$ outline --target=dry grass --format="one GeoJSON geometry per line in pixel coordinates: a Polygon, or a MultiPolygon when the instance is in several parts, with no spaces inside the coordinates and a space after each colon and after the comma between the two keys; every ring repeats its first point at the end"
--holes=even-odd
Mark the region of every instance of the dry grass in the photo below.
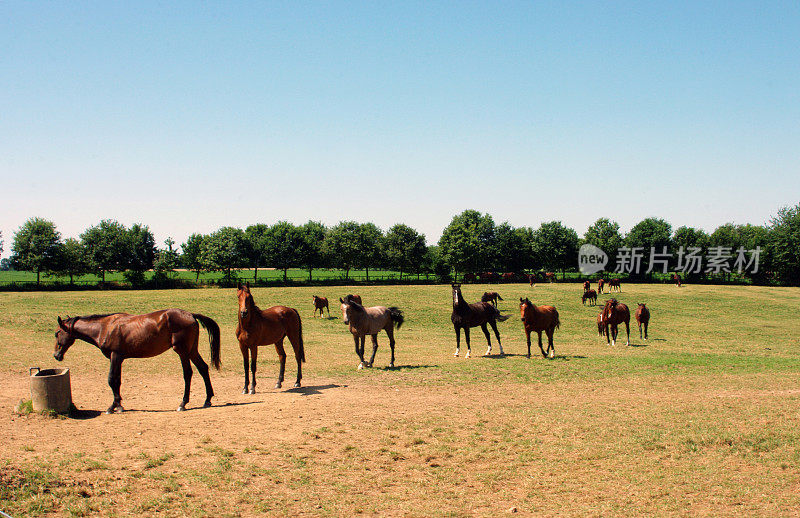
{"type": "MultiPolygon", "coordinates": [[[[600,309],[581,306],[579,285],[500,286],[501,306],[514,316],[500,327],[508,357],[480,358],[486,347],[481,332],[473,333],[475,359],[453,358],[454,340],[449,322],[449,286],[358,288],[366,304],[398,305],[406,311],[407,323],[398,331],[397,368],[389,371],[386,339],[382,336],[375,369],[358,372],[351,339],[340,319],[310,319],[312,292],[335,299],[351,290],[331,288],[256,289],[254,298],[263,307],[280,302],[302,310],[308,362],[302,390],[272,391],[277,368],[272,348],[261,349],[258,395],[241,395],[241,361],[233,335],[236,308],[234,290],[28,294],[0,294],[0,387],[2,510],[15,515],[137,515],[158,512],[167,516],[344,515],[435,515],[500,514],[515,508],[523,514],[794,514],[800,503],[800,336],[796,324],[800,290],[780,288],[625,286],[619,298],[631,306],[646,301],[652,310],[651,340],[643,347],[609,349],[597,336],[593,318],[600,309]],[[89,344],[75,344],[63,362],[72,369],[73,397],[84,419],[51,419],[13,415],[13,406],[27,395],[27,366],[51,366],[55,316],[117,311],[142,312],[172,305],[217,318],[223,330],[223,371],[211,375],[217,395],[214,408],[175,413],[183,389],[179,361],[169,353],[154,359],[129,361],[123,366],[123,404],[132,411],[112,416],[94,415],[112,399],[105,381],[107,361],[89,344]],[[562,321],[554,361],[524,357],[524,339],[514,302],[520,295],[558,306],[562,321]]],[[[192,406],[202,404],[202,382],[194,376],[192,406]]],[[[464,295],[476,300],[486,286],[467,286],[464,295]]],[[[290,352],[287,380],[294,373],[290,352]]]]}

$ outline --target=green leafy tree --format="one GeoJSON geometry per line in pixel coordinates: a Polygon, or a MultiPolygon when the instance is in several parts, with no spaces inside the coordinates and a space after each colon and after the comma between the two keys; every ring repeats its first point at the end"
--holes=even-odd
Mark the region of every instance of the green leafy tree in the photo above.
{"type": "Polygon", "coordinates": [[[145,279],[144,272],[153,268],[156,254],[155,238],[148,227],[137,223],[128,230],[126,235],[127,251],[125,278],[133,285],[139,285],[143,284],[145,279]]]}
{"type": "Polygon", "coordinates": [[[643,266],[647,264],[647,268],[643,268],[640,274],[646,272],[649,267],[651,248],[658,254],[663,253],[665,247],[668,254],[671,244],[672,229],[670,224],[663,219],[650,217],[643,220],[635,225],[630,231],[625,238],[625,246],[632,248],[641,248],[643,266]]]}
{"type": "Polygon", "coordinates": [[[672,238],[673,246],[678,247],[682,247],[686,250],[691,247],[695,247],[704,250],[707,248],[710,242],[708,234],[701,229],[686,226],[682,226],[675,230],[672,238]]]}
{"type": "Polygon", "coordinates": [[[493,268],[506,272],[521,272],[532,266],[533,248],[533,231],[530,227],[514,228],[509,223],[505,222],[495,228],[493,268]]]}
{"type": "Polygon", "coordinates": [[[246,258],[246,247],[244,233],[241,229],[230,227],[223,227],[209,235],[202,242],[200,255],[203,269],[210,271],[222,271],[226,281],[231,282],[234,278],[234,270],[242,267],[246,258]]]}
{"type": "Polygon", "coordinates": [[[69,276],[70,280],[70,284],[74,284],[74,278],[82,276],[91,271],[91,265],[84,247],[79,240],[72,238],[67,238],[59,248],[57,265],[53,272],[62,276],[69,276]]]}
{"type": "Polygon", "coordinates": [[[600,218],[588,228],[584,235],[584,242],[596,246],[605,252],[609,259],[609,263],[605,266],[607,270],[613,270],[614,264],[618,249],[623,245],[623,238],[620,232],[620,227],[618,223],[605,218],[600,218]]]}
{"type": "Polygon", "coordinates": [[[382,255],[383,245],[383,234],[379,228],[373,223],[365,223],[358,226],[357,233],[358,244],[360,251],[356,263],[357,267],[365,269],[366,276],[366,280],[369,281],[369,271],[370,267],[379,266],[383,259],[382,255]]]}
{"type": "Polygon", "coordinates": [[[779,210],[778,214],[771,220],[769,231],[769,250],[772,262],[772,266],[780,281],[794,285],[800,284],[800,204],[790,207],[785,207],[779,210]]]}
{"type": "Polygon", "coordinates": [[[18,270],[36,271],[38,285],[40,282],[40,275],[42,271],[46,272],[55,269],[57,265],[61,236],[54,223],[42,218],[35,217],[27,220],[15,234],[12,249],[12,262],[18,270]]]}
{"type": "Polygon", "coordinates": [[[203,268],[203,264],[201,254],[203,243],[206,237],[202,234],[194,233],[189,236],[186,242],[181,245],[182,253],[180,257],[180,262],[183,266],[183,267],[196,272],[196,282],[199,282],[199,276],[203,268]]]}
{"type": "Polygon", "coordinates": [[[166,282],[174,277],[174,271],[178,264],[178,254],[174,246],[175,242],[170,236],[164,242],[165,248],[157,250],[153,266],[153,280],[157,282],[166,282]]]}
{"type": "Polygon", "coordinates": [[[401,279],[404,272],[415,272],[419,273],[427,252],[427,247],[425,241],[425,236],[408,226],[403,224],[397,224],[389,229],[383,240],[383,253],[390,266],[399,270],[401,279]]]}
{"type": "Polygon", "coordinates": [[[326,234],[323,244],[324,253],[330,258],[331,264],[335,267],[345,269],[345,279],[349,279],[349,271],[360,264],[360,257],[361,252],[359,234],[359,223],[352,221],[345,221],[339,223],[330,229],[326,234]]]}
{"type": "Polygon", "coordinates": [[[580,240],[576,231],[563,225],[560,221],[544,222],[533,234],[533,249],[543,268],[553,271],[561,270],[563,278],[565,270],[577,264],[579,245],[580,240]]]}
{"type": "Polygon", "coordinates": [[[297,250],[303,246],[304,242],[302,234],[297,227],[288,222],[283,221],[270,226],[265,235],[267,255],[270,265],[283,271],[283,277],[286,282],[288,278],[288,269],[296,266],[300,266],[297,250]]]}
{"type": "Polygon", "coordinates": [[[269,226],[265,224],[255,224],[245,228],[245,238],[247,253],[247,258],[254,269],[254,280],[256,282],[259,266],[266,266],[270,260],[269,255],[269,243],[268,238],[269,226]]]}
{"type": "Polygon", "coordinates": [[[302,266],[308,270],[309,278],[310,282],[312,279],[312,271],[316,268],[321,268],[325,266],[325,257],[323,245],[327,229],[322,223],[310,221],[298,228],[302,239],[301,245],[297,251],[298,260],[298,264],[302,266]]]}
{"type": "Polygon", "coordinates": [[[99,224],[86,230],[80,237],[89,259],[92,270],[100,273],[101,279],[105,283],[105,272],[110,271],[120,271],[126,269],[129,263],[129,241],[127,229],[121,224],[113,220],[102,220],[99,224]]]}
{"type": "Polygon", "coordinates": [[[466,210],[460,214],[455,216],[450,223],[444,230],[438,244],[443,258],[454,271],[454,277],[457,278],[459,272],[475,272],[488,267],[492,258],[495,242],[495,225],[491,216],[474,210],[466,210]]]}

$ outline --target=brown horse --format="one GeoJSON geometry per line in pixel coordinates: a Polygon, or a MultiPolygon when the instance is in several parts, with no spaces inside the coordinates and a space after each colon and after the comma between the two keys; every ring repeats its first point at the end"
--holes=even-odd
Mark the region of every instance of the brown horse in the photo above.
{"type": "Polygon", "coordinates": [[[243,286],[239,285],[237,291],[239,306],[236,334],[243,358],[244,370],[244,385],[243,394],[255,394],[256,378],[256,370],[258,346],[274,344],[280,361],[280,368],[279,375],[275,388],[281,388],[285,372],[286,354],[283,343],[287,336],[292,346],[297,364],[297,376],[294,387],[301,387],[302,371],[301,364],[305,359],[301,317],[296,309],[278,305],[262,310],[256,306],[248,283],[243,286]],[[250,371],[252,375],[252,385],[248,376],[248,353],[250,362],[250,371]]]}
{"type": "Polygon", "coordinates": [[[199,323],[208,331],[211,350],[211,363],[218,371],[220,364],[220,330],[216,322],[209,317],[179,309],[169,309],[141,315],[132,315],[121,313],[102,315],[81,316],[65,319],[57,318],[59,328],[55,334],[56,341],[54,357],[57,361],[62,361],[65,353],[77,338],[96,346],[110,361],[108,381],[114,396],[113,402],[105,413],[122,412],[120,389],[122,362],[128,358],[146,358],[156,356],[171,348],[179,355],[182,365],[185,385],[184,396],[178,411],[184,410],[189,398],[192,373],[190,362],[194,364],[204,381],[206,390],[205,408],[211,406],[211,399],[214,395],[208,371],[208,367],[198,352],[199,323]]]}
{"type": "Polygon", "coordinates": [[[529,274],[528,277],[530,287],[534,287],[536,282],[536,275],[535,273],[533,274],[529,274]]]}
{"type": "Polygon", "coordinates": [[[596,305],[597,298],[598,296],[597,292],[593,289],[584,292],[582,296],[582,301],[583,305],[585,305],[587,300],[589,300],[591,305],[596,305]]]}
{"type": "Polygon", "coordinates": [[[638,324],[640,334],[640,338],[647,340],[648,334],[648,328],[650,317],[650,312],[645,303],[638,303],[638,306],[635,312],[635,318],[638,324]],[[642,336],[642,329],[644,326],[644,333],[642,336]]]}
{"type": "Polygon", "coordinates": [[[671,277],[676,286],[681,287],[682,285],[682,279],[680,275],[675,273],[674,272],[671,276],[671,277]]]}
{"type": "Polygon", "coordinates": [[[618,292],[621,292],[621,282],[619,278],[614,278],[609,281],[609,292],[613,292],[615,287],[618,292]]]}
{"type": "Polygon", "coordinates": [[[613,298],[606,301],[602,314],[602,322],[604,333],[608,343],[614,347],[618,333],[618,324],[625,323],[627,336],[626,341],[626,346],[629,345],[629,331],[630,313],[628,308],[624,303],[620,303],[613,298]]]}
{"type": "Polygon", "coordinates": [[[603,311],[599,312],[601,313],[598,313],[596,321],[597,321],[598,332],[599,336],[603,337],[604,335],[603,315],[603,311]]]}
{"type": "Polygon", "coordinates": [[[583,283],[584,292],[588,291],[590,289],[591,285],[590,280],[589,282],[588,280],[583,283]]]}
{"type": "Polygon", "coordinates": [[[481,298],[481,302],[487,302],[492,303],[496,308],[498,300],[503,301],[502,297],[496,292],[485,292],[481,298]]]}
{"type": "Polygon", "coordinates": [[[545,279],[549,282],[551,283],[555,281],[556,279],[555,273],[551,272],[546,272],[545,275],[545,279]]]}
{"type": "Polygon", "coordinates": [[[459,284],[452,284],[453,308],[451,319],[456,335],[457,348],[454,356],[458,358],[460,351],[460,329],[464,331],[468,352],[466,358],[471,356],[469,328],[480,326],[486,337],[488,346],[485,356],[491,354],[492,346],[487,324],[491,325],[500,348],[500,355],[504,354],[496,324],[496,321],[506,321],[510,316],[500,314],[496,307],[487,302],[469,304],[464,300],[459,284]]]}
{"type": "Polygon", "coordinates": [[[531,354],[531,332],[535,331],[538,335],[538,345],[543,356],[553,358],[554,356],[554,349],[553,338],[554,330],[560,327],[560,322],[559,315],[555,307],[551,306],[536,306],[527,298],[524,299],[520,298],[520,304],[521,318],[523,322],[526,335],[528,348],[527,357],[530,358],[531,354]],[[548,347],[547,351],[544,350],[542,342],[542,330],[546,333],[548,340],[548,347]]]}
{"type": "Polygon", "coordinates": [[[330,317],[329,307],[329,303],[327,297],[321,297],[313,295],[312,303],[314,304],[314,310],[313,317],[316,317],[317,310],[319,310],[321,319],[324,316],[323,309],[328,309],[328,317],[330,317]]]}
{"type": "Polygon", "coordinates": [[[398,307],[391,307],[377,306],[366,308],[356,301],[354,296],[350,295],[340,300],[343,320],[348,326],[354,338],[356,354],[360,357],[359,369],[366,367],[372,367],[378,348],[377,336],[381,329],[385,331],[390,341],[391,357],[389,367],[394,368],[395,350],[394,327],[400,328],[404,321],[403,313],[398,307]],[[371,335],[373,346],[372,354],[368,363],[364,361],[365,339],[367,334],[371,335]]]}
{"type": "Polygon", "coordinates": [[[601,278],[598,281],[598,290],[597,290],[599,294],[603,294],[604,290],[605,280],[601,278]]]}
{"type": "MultiPolygon", "coordinates": [[[[348,299],[349,298],[353,301],[360,305],[363,305],[362,299],[360,295],[354,294],[349,294],[344,297],[344,299],[348,299]]],[[[340,297],[340,301],[342,300],[340,297]]]]}

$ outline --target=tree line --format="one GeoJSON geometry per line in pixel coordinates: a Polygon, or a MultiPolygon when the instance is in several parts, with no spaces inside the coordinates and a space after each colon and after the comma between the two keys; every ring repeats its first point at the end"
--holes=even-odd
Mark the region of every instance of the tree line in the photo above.
{"type": "MultiPolygon", "coordinates": [[[[198,279],[202,272],[223,272],[225,279],[234,280],[239,270],[251,268],[253,280],[258,280],[259,268],[281,269],[285,280],[289,268],[306,268],[311,281],[314,269],[333,268],[344,270],[347,280],[352,269],[365,270],[369,281],[369,269],[386,268],[399,271],[401,276],[433,272],[443,280],[458,279],[469,273],[492,272],[513,272],[521,274],[534,271],[566,272],[577,270],[579,246],[587,242],[603,250],[610,260],[605,270],[614,272],[620,248],[643,250],[643,271],[649,266],[650,251],[693,249],[706,254],[715,248],[761,250],[758,271],[743,273],[755,280],[795,285],[800,284],[800,209],[799,205],[781,208],[767,226],[723,224],[709,234],[701,229],[684,226],[675,229],[664,219],[647,217],[623,235],[617,222],[600,217],[582,235],[558,221],[544,222],[538,228],[514,227],[506,222],[496,225],[491,215],[468,209],[452,218],[437,244],[428,246],[424,235],[404,224],[397,224],[384,232],[374,224],[343,221],[330,228],[314,220],[300,226],[283,221],[271,225],[255,224],[244,229],[226,226],[208,234],[193,233],[179,248],[170,237],[159,247],[147,225],[135,224],[129,228],[114,220],[103,220],[83,232],[78,238],[63,239],[53,222],[37,217],[29,219],[13,236],[11,260],[3,260],[1,267],[36,272],[38,284],[41,274],[69,277],[70,281],[92,272],[105,281],[105,272],[120,271],[131,285],[143,285],[146,271],[153,270],[153,281],[166,281],[177,267],[195,271],[198,279]]],[[[661,267],[678,267],[674,257],[661,267]]],[[[690,272],[695,277],[708,276],[706,271],[690,272]]],[[[4,242],[0,232],[0,254],[4,242]]]]}

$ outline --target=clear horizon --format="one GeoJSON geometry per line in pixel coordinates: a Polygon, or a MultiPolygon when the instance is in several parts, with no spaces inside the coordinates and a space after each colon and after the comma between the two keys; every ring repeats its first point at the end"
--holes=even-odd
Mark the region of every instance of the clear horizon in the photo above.
{"type": "Polygon", "coordinates": [[[5,50],[0,66],[3,123],[0,127],[0,167],[5,193],[0,213],[6,258],[15,232],[30,216],[53,220],[64,237],[74,237],[103,219],[148,225],[160,246],[169,235],[180,245],[193,232],[209,233],[223,226],[318,220],[330,226],[346,219],[374,223],[384,230],[399,222],[413,226],[433,245],[453,216],[470,207],[520,228],[558,219],[581,234],[600,216],[619,222],[623,232],[648,215],[710,231],[727,222],[765,224],[783,207],[800,202],[800,58],[800,3],[675,3],[667,5],[581,3],[533,5],[519,2],[446,4],[425,2],[382,5],[367,3],[236,3],[40,4],[10,1],[0,5],[0,42],[5,50]]]}

